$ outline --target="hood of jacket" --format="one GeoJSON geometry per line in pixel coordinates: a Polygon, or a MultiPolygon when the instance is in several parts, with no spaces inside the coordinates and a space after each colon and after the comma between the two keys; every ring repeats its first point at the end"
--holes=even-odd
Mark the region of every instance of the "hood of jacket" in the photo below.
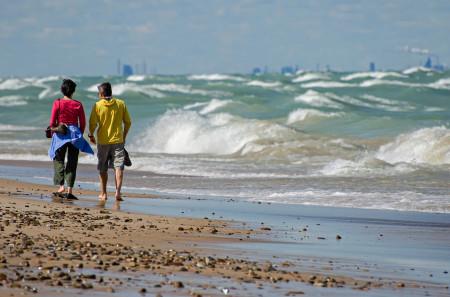
{"type": "Polygon", "coordinates": [[[116,104],[116,99],[114,98],[112,98],[108,100],[104,99],[102,99],[98,101],[99,104],[105,106],[111,106],[115,104],[116,104]]]}

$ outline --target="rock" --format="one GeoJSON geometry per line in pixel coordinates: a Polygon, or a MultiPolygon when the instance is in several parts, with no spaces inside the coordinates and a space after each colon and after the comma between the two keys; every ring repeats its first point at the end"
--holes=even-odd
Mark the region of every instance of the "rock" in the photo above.
{"type": "Polygon", "coordinates": [[[2,273],[0,273],[0,281],[3,281],[7,279],[7,278],[6,274],[2,273]]]}
{"type": "Polygon", "coordinates": [[[306,294],[302,291],[290,291],[286,293],[285,296],[292,296],[302,295],[306,294]]]}
{"type": "Polygon", "coordinates": [[[184,288],[184,284],[180,281],[174,281],[173,283],[172,281],[172,285],[176,288],[184,288]]]}
{"type": "Polygon", "coordinates": [[[144,294],[147,292],[146,288],[141,288],[139,291],[139,293],[144,294]]]}

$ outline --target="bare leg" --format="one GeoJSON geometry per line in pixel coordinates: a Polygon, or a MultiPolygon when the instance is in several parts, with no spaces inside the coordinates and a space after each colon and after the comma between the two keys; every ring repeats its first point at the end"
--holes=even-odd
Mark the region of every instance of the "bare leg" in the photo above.
{"type": "Polygon", "coordinates": [[[115,178],[116,190],[115,197],[117,201],[121,201],[123,200],[121,196],[121,190],[123,179],[123,170],[119,168],[116,168],[115,171],[115,178]]]}
{"type": "Polygon", "coordinates": [[[72,190],[73,188],[72,187],[68,187],[67,189],[67,193],[72,194],[72,190]]]}
{"type": "Polygon", "coordinates": [[[61,193],[62,193],[66,190],[65,189],[64,185],[60,185],[58,191],[56,192],[61,193]]]}
{"type": "Polygon", "coordinates": [[[99,196],[99,199],[102,200],[107,200],[107,192],[106,187],[107,189],[108,172],[107,171],[105,172],[100,172],[100,175],[99,173],[101,187],[100,188],[101,192],[99,196]]]}

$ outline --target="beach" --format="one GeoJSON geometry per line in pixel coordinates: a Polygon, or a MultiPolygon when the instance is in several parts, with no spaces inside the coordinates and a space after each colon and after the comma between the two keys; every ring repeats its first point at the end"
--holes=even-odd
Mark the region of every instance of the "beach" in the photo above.
{"type": "MultiPolygon", "coordinates": [[[[47,182],[32,180],[40,170],[49,170],[51,163],[40,162],[0,161],[1,260],[1,296],[35,295],[39,296],[74,295],[100,296],[113,294],[119,296],[140,296],[147,293],[151,296],[378,296],[447,296],[449,279],[450,214],[403,212],[278,204],[274,203],[247,202],[230,199],[205,199],[147,193],[136,190],[125,190],[124,201],[119,204],[110,199],[106,204],[98,203],[96,188],[78,185],[75,193],[81,200],[70,202],[52,199],[51,192],[55,189],[47,182]]],[[[95,166],[83,165],[78,172],[85,176],[96,176],[95,166]]]]}

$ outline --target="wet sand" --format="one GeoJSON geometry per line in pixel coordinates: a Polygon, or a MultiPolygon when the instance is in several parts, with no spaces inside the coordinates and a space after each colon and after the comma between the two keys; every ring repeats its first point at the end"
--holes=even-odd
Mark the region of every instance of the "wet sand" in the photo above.
{"type": "MultiPolygon", "coordinates": [[[[276,205],[228,203],[226,207],[205,201],[170,200],[147,194],[124,193],[125,201],[119,205],[110,200],[106,205],[96,202],[96,191],[76,189],[80,200],[71,203],[58,199],[51,199],[54,187],[14,180],[0,179],[0,296],[37,295],[41,296],[62,295],[68,296],[77,295],[98,296],[114,294],[118,296],[141,296],[148,293],[152,296],[296,296],[419,296],[423,295],[448,296],[448,271],[440,268],[440,275],[426,278],[422,275],[412,276],[406,273],[395,273],[405,268],[402,263],[393,261],[389,269],[381,264],[402,237],[409,238],[420,252],[420,239],[413,230],[420,226],[429,232],[430,245],[439,245],[435,250],[448,243],[448,238],[442,238],[450,229],[446,216],[437,219],[416,215],[419,221],[412,225],[411,217],[395,222],[378,218],[376,231],[364,212],[359,211],[360,221],[353,213],[352,222],[348,227],[335,218],[340,217],[349,222],[344,212],[334,211],[334,218],[323,208],[305,208],[310,217],[300,212],[302,229],[290,230],[292,214],[285,210],[279,215],[287,219],[283,225],[276,216],[272,221],[269,215],[260,215],[265,211],[277,209],[276,205]],[[379,248],[367,252],[376,256],[372,261],[348,256],[345,251],[365,256],[361,248],[366,235],[376,232],[379,248]],[[397,238],[390,236],[397,231],[396,226],[404,227],[407,221],[406,230],[411,230],[410,234],[399,234],[397,238]],[[187,201],[192,208],[207,209],[208,216],[186,209],[187,201]],[[141,206],[148,202],[152,207],[151,211],[141,206]],[[233,218],[232,212],[244,214],[233,218]],[[264,218],[264,222],[255,223],[258,218],[264,218]],[[245,216],[244,208],[253,215],[245,216]]],[[[436,256],[444,262],[448,260],[445,252],[436,256]]]]}

